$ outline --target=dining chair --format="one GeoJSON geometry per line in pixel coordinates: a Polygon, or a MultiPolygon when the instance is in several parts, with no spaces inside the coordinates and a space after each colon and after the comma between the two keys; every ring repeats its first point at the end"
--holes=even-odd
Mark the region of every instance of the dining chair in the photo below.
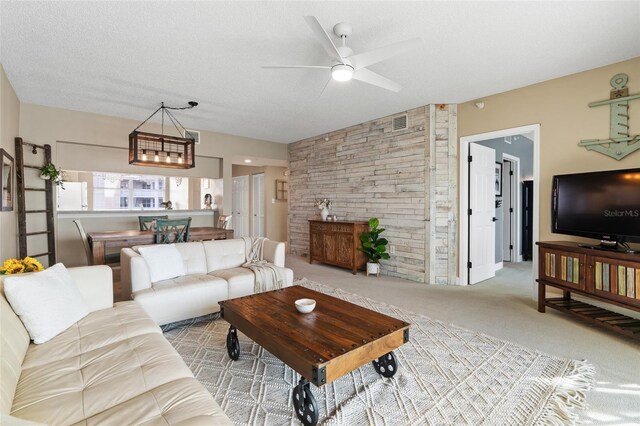
{"type": "MultiPolygon", "coordinates": [[[[93,261],[93,255],[91,247],[88,241],[87,235],[80,220],[75,218],[74,222],[80,234],[81,239],[83,244],[88,265],[90,266],[94,264],[93,261]]],[[[114,253],[106,254],[105,252],[105,264],[114,264],[120,262],[120,253],[114,253]]]]}
{"type": "Polygon", "coordinates": [[[228,229],[229,229],[232,217],[231,215],[220,215],[218,220],[217,227],[217,228],[228,229]]]}
{"type": "Polygon", "coordinates": [[[148,230],[152,230],[152,224],[154,220],[161,219],[168,219],[168,215],[161,215],[159,216],[138,216],[140,229],[142,231],[148,230]]]}
{"type": "Polygon", "coordinates": [[[161,244],[168,243],[189,242],[189,236],[190,226],[192,218],[188,217],[189,218],[173,219],[156,219],[156,243],[161,244]]]}

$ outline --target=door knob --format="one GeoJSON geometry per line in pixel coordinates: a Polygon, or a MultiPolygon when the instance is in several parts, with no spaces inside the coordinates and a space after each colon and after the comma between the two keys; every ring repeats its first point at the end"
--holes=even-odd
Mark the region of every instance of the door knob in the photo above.
{"type": "Polygon", "coordinates": [[[492,220],[492,222],[496,222],[498,219],[495,217],[493,217],[492,220]]]}

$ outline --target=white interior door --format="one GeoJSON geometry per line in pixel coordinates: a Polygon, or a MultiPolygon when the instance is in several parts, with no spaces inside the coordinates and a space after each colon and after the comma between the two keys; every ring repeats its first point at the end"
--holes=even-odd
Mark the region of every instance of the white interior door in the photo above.
{"type": "Polygon", "coordinates": [[[503,193],[502,201],[503,221],[502,225],[503,229],[503,261],[512,262],[516,260],[513,255],[514,251],[515,236],[513,232],[513,223],[515,218],[514,213],[514,187],[513,182],[514,178],[513,163],[509,160],[504,160],[503,164],[502,195],[503,193]]]}
{"type": "Polygon", "coordinates": [[[240,176],[236,177],[233,177],[232,208],[233,217],[232,222],[232,228],[234,231],[234,238],[249,236],[249,176],[240,176]]]}
{"type": "Polygon", "coordinates": [[[264,185],[264,173],[253,175],[252,187],[253,193],[253,222],[252,237],[265,237],[265,216],[264,212],[265,208],[264,185]]]}
{"type": "Polygon", "coordinates": [[[491,278],[495,276],[495,192],[496,188],[495,157],[495,150],[472,142],[469,147],[471,159],[469,166],[469,207],[471,211],[469,217],[469,285],[491,278]]]}

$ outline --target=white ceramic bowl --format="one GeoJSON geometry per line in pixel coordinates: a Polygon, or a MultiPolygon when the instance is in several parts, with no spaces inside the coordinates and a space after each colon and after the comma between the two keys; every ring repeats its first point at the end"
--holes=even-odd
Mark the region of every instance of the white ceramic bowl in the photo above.
{"type": "Polygon", "coordinates": [[[305,298],[303,299],[299,299],[295,301],[295,305],[297,310],[301,313],[309,313],[313,311],[316,305],[316,301],[312,299],[309,299],[305,298]]]}

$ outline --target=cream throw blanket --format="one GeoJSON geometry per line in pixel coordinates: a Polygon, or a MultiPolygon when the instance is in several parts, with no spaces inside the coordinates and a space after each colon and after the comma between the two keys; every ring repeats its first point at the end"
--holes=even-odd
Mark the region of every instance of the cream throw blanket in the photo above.
{"type": "Polygon", "coordinates": [[[254,238],[242,237],[245,245],[246,261],[242,266],[253,271],[255,275],[254,293],[258,293],[283,288],[285,283],[285,268],[277,266],[263,259],[263,244],[266,238],[262,237],[254,238]]]}

